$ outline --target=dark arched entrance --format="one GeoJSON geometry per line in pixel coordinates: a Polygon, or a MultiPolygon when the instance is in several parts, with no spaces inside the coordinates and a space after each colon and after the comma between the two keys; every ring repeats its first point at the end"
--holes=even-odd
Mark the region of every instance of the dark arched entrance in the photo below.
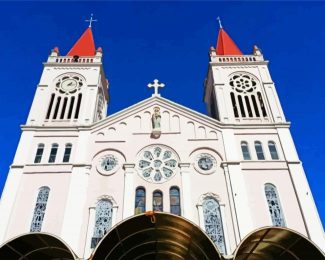
{"type": "Polygon", "coordinates": [[[195,259],[206,260],[219,259],[223,259],[214,244],[200,228],[191,222],[181,217],[166,213],[159,213],[153,215],[143,214],[127,219],[111,230],[101,241],[97,246],[92,256],[91,260],[105,260],[132,259],[136,260],[151,259],[173,259],[177,260],[184,259],[188,260],[195,259]]]}
{"type": "Polygon", "coordinates": [[[60,239],[50,234],[46,233],[28,233],[17,237],[12,239],[0,246],[0,259],[9,260],[73,260],[77,259],[75,255],[71,249],[60,239]]]}
{"type": "Polygon", "coordinates": [[[238,247],[234,255],[234,260],[261,260],[259,259],[268,260],[318,260],[323,260],[325,257],[321,250],[310,240],[297,232],[284,227],[266,227],[257,230],[251,233],[247,236],[243,240],[238,247]]]}

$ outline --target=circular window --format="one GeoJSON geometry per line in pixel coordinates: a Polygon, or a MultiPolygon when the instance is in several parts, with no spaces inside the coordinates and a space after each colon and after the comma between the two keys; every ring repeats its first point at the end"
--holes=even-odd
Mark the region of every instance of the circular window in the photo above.
{"type": "Polygon", "coordinates": [[[201,173],[206,174],[210,174],[214,172],[216,168],[216,160],[212,155],[205,153],[200,153],[196,158],[196,160],[194,164],[195,168],[201,173]]]}
{"type": "Polygon", "coordinates": [[[155,145],[146,148],[140,153],[139,158],[137,165],[138,172],[141,177],[146,180],[153,183],[162,183],[170,179],[175,175],[178,162],[177,155],[170,149],[164,146],[159,145],[155,145]]]}
{"type": "Polygon", "coordinates": [[[253,77],[247,74],[241,73],[237,73],[233,75],[232,76],[229,83],[233,90],[239,93],[244,93],[242,94],[251,93],[256,89],[257,84],[257,80],[253,77]]]}
{"type": "Polygon", "coordinates": [[[73,74],[66,74],[57,80],[56,85],[55,83],[56,88],[59,92],[67,95],[72,94],[78,91],[84,85],[84,81],[80,76],[73,74]]]}
{"type": "Polygon", "coordinates": [[[99,161],[97,165],[97,169],[101,174],[106,175],[110,175],[114,173],[115,173],[118,168],[118,161],[117,157],[111,154],[107,154],[99,159],[99,161]]]}

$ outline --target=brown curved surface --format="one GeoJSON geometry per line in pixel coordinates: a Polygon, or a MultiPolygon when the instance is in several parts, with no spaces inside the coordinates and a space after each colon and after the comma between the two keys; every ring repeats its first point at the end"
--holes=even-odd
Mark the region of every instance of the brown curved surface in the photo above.
{"type": "Polygon", "coordinates": [[[94,260],[121,260],[132,259],[136,260],[151,259],[172,259],[179,260],[184,259],[188,260],[195,259],[204,260],[219,259],[223,259],[212,242],[202,230],[196,225],[181,217],[165,213],[155,213],[155,223],[152,223],[150,217],[143,214],[132,217],[124,221],[111,230],[101,241],[96,248],[91,259],[94,260]]]}
{"type": "Polygon", "coordinates": [[[274,227],[267,227],[255,231],[247,236],[238,247],[234,255],[234,260],[274,260],[320,260],[325,259],[325,257],[321,250],[311,241],[295,231],[286,228],[274,227]]]}
{"type": "Polygon", "coordinates": [[[2,245],[0,248],[0,259],[17,260],[55,260],[59,259],[62,260],[73,260],[77,259],[71,249],[62,241],[58,238],[52,235],[45,233],[27,233],[29,234],[22,235],[10,240],[2,245]]]}

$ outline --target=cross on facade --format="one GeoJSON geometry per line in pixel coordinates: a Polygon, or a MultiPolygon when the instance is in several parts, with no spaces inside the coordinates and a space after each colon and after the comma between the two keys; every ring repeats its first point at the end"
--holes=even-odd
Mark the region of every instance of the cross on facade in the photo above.
{"type": "Polygon", "coordinates": [[[218,20],[220,29],[224,28],[222,26],[220,17],[218,15],[217,20],[218,20]]]}
{"type": "Polygon", "coordinates": [[[88,20],[84,20],[87,22],[89,22],[89,28],[93,27],[92,26],[92,22],[97,22],[98,20],[97,19],[93,19],[93,14],[91,14],[91,18],[88,20]]]}
{"type": "Polygon", "coordinates": [[[161,83],[159,83],[158,79],[156,79],[152,82],[154,83],[149,83],[147,86],[150,88],[154,88],[154,92],[153,96],[160,96],[160,94],[158,92],[158,88],[161,88],[165,87],[165,84],[161,83]]]}

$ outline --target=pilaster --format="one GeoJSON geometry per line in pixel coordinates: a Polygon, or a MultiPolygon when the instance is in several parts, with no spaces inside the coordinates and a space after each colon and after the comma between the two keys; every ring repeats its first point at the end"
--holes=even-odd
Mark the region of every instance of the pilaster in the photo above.
{"type": "Polygon", "coordinates": [[[124,192],[123,215],[123,219],[127,218],[133,215],[134,215],[134,203],[135,193],[134,180],[135,168],[135,164],[131,163],[126,163],[123,165],[124,171],[125,169],[124,176],[125,176],[124,183],[124,192]]]}
{"type": "Polygon", "coordinates": [[[188,219],[192,221],[193,221],[193,214],[192,207],[191,202],[192,204],[191,197],[191,184],[190,167],[191,163],[179,163],[181,177],[182,187],[183,210],[183,216],[188,219]]]}

